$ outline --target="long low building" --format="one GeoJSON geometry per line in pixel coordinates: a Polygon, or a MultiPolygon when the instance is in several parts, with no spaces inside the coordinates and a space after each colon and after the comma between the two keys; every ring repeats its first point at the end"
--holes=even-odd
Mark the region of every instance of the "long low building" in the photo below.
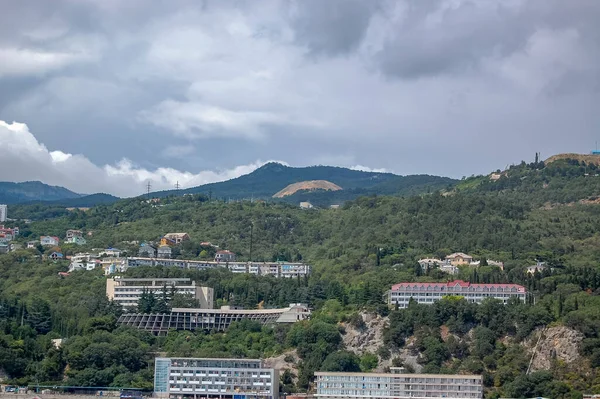
{"type": "Polygon", "coordinates": [[[279,278],[291,278],[309,275],[311,271],[311,267],[307,264],[295,262],[225,262],[194,260],[158,258],[132,257],[127,257],[127,267],[152,266],[176,267],[180,268],[202,270],[218,268],[222,268],[227,269],[234,273],[239,273],[259,275],[270,275],[279,278]]]}
{"type": "Polygon", "coordinates": [[[222,399],[277,399],[279,395],[279,379],[278,370],[266,367],[261,359],[220,359],[198,358],[155,358],[154,396],[160,398],[199,398],[222,399]]]}
{"type": "Polygon", "coordinates": [[[478,399],[483,397],[483,384],[481,375],[453,375],[431,374],[406,374],[401,372],[401,368],[392,368],[390,373],[356,373],[334,372],[315,372],[316,398],[329,399],[377,399],[381,398],[408,399],[443,398],[466,399],[478,399]]]}
{"type": "Polygon", "coordinates": [[[303,304],[290,304],[288,308],[251,310],[247,309],[238,309],[226,306],[219,309],[202,309],[174,308],[171,312],[154,314],[131,313],[122,315],[118,320],[118,324],[131,326],[135,328],[151,332],[158,335],[166,335],[169,330],[203,330],[208,331],[212,330],[223,331],[227,329],[231,323],[247,319],[256,321],[262,324],[285,323],[291,323],[308,319],[311,313],[307,306],[303,304]]]}
{"type": "Polygon", "coordinates": [[[487,298],[494,298],[500,300],[505,304],[512,298],[517,298],[525,303],[527,293],[525,287],[515,284],[474,284],[460,280],[446,283],[422,283],[406,282],[393,285],[391,289],[388,293],[388,304],[403,308],[407,307],[411,299],[422,304],[431,304],[447,296],[457,296],[464,297],[467,301],[475,303],[480,303],[487,298]]]}
{"type": "Polygon", "coordinates": [[[169,294],[174,292],[178,294],[188,295],[197,300],[202,308],[212,308],[214,292],[212,288],[206,287],[196,286],[196,282],[188,278],[128,278],[117,277],[113,278],[108,278],[106,282],[106,294],[109,300],[113,300],[126,308],[131,307],[136,307],[141,296],[145,292],[151,293],[157,296],[162,294],[162,291],[166,289],[169,294]]]}

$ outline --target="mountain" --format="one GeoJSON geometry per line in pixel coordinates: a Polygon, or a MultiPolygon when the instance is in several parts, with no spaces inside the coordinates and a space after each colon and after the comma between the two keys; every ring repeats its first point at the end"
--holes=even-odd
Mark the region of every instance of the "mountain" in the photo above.
{"type": "Polygon", "coordinates": [[[346,168],[327,166],[291,167],[276,163],[268,163],[249,174],[223,182],[209,184],[182,190],[172,190],[153,193],[158,197],[162,197],[170,195],[195,194],[201,193],[216,198],[239,199],[247,198],[268,199],[288,186],[296,183],[319,180],[323,180],[338,186],[343,190],[333,191],[301,191],[288,196],[284,200],[288,202],[295,202],[299,200],[313,200],[320,205],[326,205],[356,198],[362,195],[384,194],[395,195],[413,195],[443,189],[457,181],[446,177],[423,175],[400,176],[390,173],[371,172],[359,171],[346,168]]]}
{"type": "Polygon", "coordinates": [[[36,201],[51,201],[80,198],[82,195],[73,192],[65,188],[57,186],[51,186],[38,181],[29,181],[20,183],[8,182],[0,182],[0,203],[5,204],[12,204],[36,201]]]}
{"type": "Polygon", "coordinates": [[[95,193],[97,194],[86,195],[76,198],[71,198],[52,201],[46,202],[50,205],[54,205],[68,207],[91,207],[102,204],[112,204],[121,198],[108,194],[104,193],[95,193]]]}

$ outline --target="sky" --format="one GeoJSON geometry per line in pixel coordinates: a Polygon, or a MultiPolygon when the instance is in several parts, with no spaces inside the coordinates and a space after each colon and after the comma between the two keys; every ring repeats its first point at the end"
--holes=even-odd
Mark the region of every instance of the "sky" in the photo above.
{"type": "Polygon", "coordinates": [[[22,0],[3,2],[0,17],[0,181],[38,180],[82,193],[105,192],[121,196],[133,196],[144,192],[148,181],[155,190],[173,188],[177,181],[184,188],[244,175],[273,159],[293,166],[332,165],[405,174],[423,173],[456,177],[487,173],[541,153],[542,159],[561,152],[587,153],[595,148],[600,133],[600,0],[293,0],[211,1],[189,0],[22,0]]]}

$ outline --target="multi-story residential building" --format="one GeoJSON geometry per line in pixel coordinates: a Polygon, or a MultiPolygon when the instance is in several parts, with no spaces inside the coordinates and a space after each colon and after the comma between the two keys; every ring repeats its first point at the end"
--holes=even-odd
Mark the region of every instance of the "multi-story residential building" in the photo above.
{"type": "Polygon", "coordinates": [[[12,240],[16,238],[16,237],[19,233],[19,228],[17,227],[12,228],[8,228],[3,225],[0,225],[0,238],[7,242],[12,240]]]}
{"type": "Polygon", "coordinates": [[[169,294],[174,291],[179,294],[190,295],[199,301],[201,307],[207,309],[212,309],[214,292],[212,288],[196,286],[196,283],[188,278],[124,278],[117,277],[107,279],[106,286],[106,294],[109,300],[113,300],[125,307],[136,307],[139,299],[144,291],[151,293],[158,296],[166,288],[169,294]]]}
{"type": "Polygon", "coordinates": [[[447,296],[457,296],[464,297],[468,302],[480,303],[487,298],[493,298],[501,300],[505,304],[512,298],[517,298],[525,303],[526,297],[526,291],[525,287],[515,284],[473,284],[460,280],[455,281],[446,283],[413,283],[407,282],[394,285],[388,293],[388,304],[392,305],[396,305],[400,308],[406,308],[411,299],[422,304],[431,304],[447,296]]]}
{"type": "Polygon", "coordinates": [[[157,258],[166,259],[170,259],[172,255],[172,250],[170,246],[168,245],[162,245],[162,244],[158,247],[157,252],[157,258]]]}
{"type": "Polygon", "coordinates": [[[58,237],[52,236],[41,236],[40,238],[40,242],[42,246],[56,246],[59,244],[60,240],[58,237]]]}
{"type": "Polygon", "coordinates": [[[161,398],[254,399],[277,399],[279,392],[279,375],[276,369],[266,367],[261,359],[218,359],[196,358],[155,358],[154,396],[161,398]]]}
{"type": "Polygon", "coordinates": [[[398,368],[392,368],[392,373],[357,373],[335,372],[315,372],[316,398],[331,399],[369,399],[392,398],[396,399],[431,398],[479,399],[483,397],[483,388],[482,377],[478,375],[411,374],[405,374],[398,368]]]}
{"type": "Polygon", "coordinates": [[[222,251],[217,251],[215,255],[215,261],[218,262],[231,262],[235,261],[236,257],[234,253],[228,250],[220,250],[222,251]]]}
{"type": "Polygon", "coordinates": [[[151,332],[157,335],[165,335],[172,330],[180,330],[193,331],[200,330],[209,331],[213,330],[224,331],[233,323],[248,319],[259,322],[264,325],[276,323],[292,323],[308,319],[311,313],[310,309],[305,304],[290,304],[288,308],[274,309],[241,309],[224,306],[219,309],[207,309],[173,308],[170,313],[154,314],[131,313],[122,315],[118,320],[118,324],[127,325],[139,329],[151,332]]]}
{"type": "Polygon", "coordinates": [[[441,260],[434,258],[426,258],[418,260],[418,262],[422,270],[425,271],[429,269],[433,269],[443,264],[445,262],[441,260]]]}
{"type": "Polygon", "coordinates": [[[5,222],[7,219],[7,205],[3,204],[0,204],[0,222],[5,222]]]}

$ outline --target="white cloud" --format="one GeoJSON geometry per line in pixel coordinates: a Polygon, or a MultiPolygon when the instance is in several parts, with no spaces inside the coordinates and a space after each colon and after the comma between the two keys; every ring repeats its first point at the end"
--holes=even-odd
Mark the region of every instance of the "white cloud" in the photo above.
{"type": "Polygon", "coordinates": [[[38,75],[62,68],[72,63],[85,61],[90,59],[90,55],[83,53],[75,53],[36,51],[27,49],[9,48],[0,48],[0,58],[2,61],[0,64],[0,77],[8,76],[31,75],[38,75]]]}
{"type": "Polygon", "coordinates": [[[227,180],[252,172],[266,163],[259,160],[250,164],[237,166],[233,168],[211,171],[202,171],[195,173],[169,168],[160,168],[149,170],[137,166],[126,158],[113,165],[98,166],[82,155],[65,153],[59,150],[49,151],[29,130],[26,124],[14,122],[10,123],[0,120],[0,147],[4,150],[0,162],[0,181],[16,181],[39,180],[47,184],[63,186],[77,192],[84,193],[105,192],[120,196],[135,196],[143,193],[145,185],[150,182],[154,191],[172,189],[177,181],[183,189],[209,183],[227,180]]]}
{"type": "Polygon", "coordinates": [[[384,173],[393,173],[388,170],[384,168],[371,168],[366,166],[360,165],[355,165],[350,167],[350,169],[354,170],[367,172],[384,173]]]}

